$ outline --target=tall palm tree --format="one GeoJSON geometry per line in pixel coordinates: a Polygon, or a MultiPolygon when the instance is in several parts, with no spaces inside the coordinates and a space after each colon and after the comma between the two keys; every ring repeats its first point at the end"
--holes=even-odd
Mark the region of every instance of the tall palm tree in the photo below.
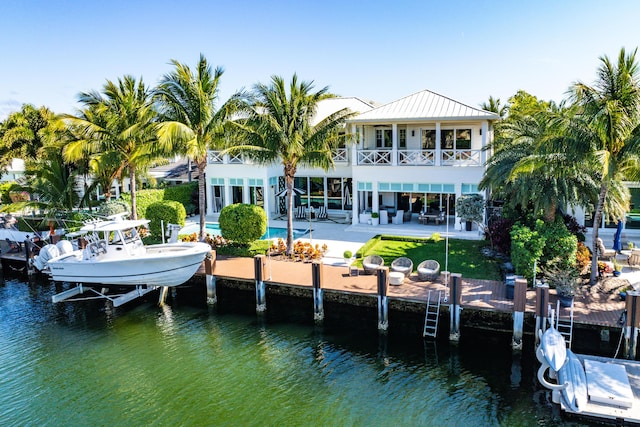
{"type": "Polygon", "coordinates": [[[107,80],[101,94],[94,91],[80,94],[79,100],[86,108],[77,116],[66,116],[70,123],[78,129],[83,137],[67,147],[66,156],[72,159],[80,158],[88,151],[96,155],[107,156],[118,165],[117,173],[119,177],[124,169],[128,170],[130,181],[132,218],[137,218],[136,194],[137,174],[145,170],[160,153],[156,144],[157,140],[157,114],[154,109],[151,92],[144,84],[142,80],[138,81],[133,77],[128,75],[118,79],[117,83],[107,80]]]}
{"type": "Polygon", "coordinates": [[[494,98],[490,96],[487,102],[483,102],[480,106],[483,110],[489,111],[498,114],[501,119],[505,118],[508,112],[509,108],[509,104],[501,104],[500,98],[494,98]]]}
{"type": "Polygon", "coordinates": [[[37,158],[39,151],[45,144],[47,138],[45,134],[46,129],[54,123],[56,119],[55,115],[46,107],[37,108],[29,104],[24,104],[20,110],[10,114],[3,124],[0,134],[0,166],[3,168],[10,164],[12,158],[20,158],[26,160],[37,158]]]}
{"type": "MultiPolygon", "coordinates": [[[[628,54],[622,47],[616,64],[606,56],[600,58],[601,63],[597,73],[598,77],[593,86],[580,82],[573,84],[569,91],[571,99],[579,109],[577,120],[584,125],[575,127],[583,138],[583,145],[574,148],[579,151],[597,156],[600,160],[600,171],[599,194],[594,214],[593,237],[593,248],[595,248],[598,235],[598,231],[607,202],[607,198],[612,188],[618,188],[619,181],[625,179],[636,179],[639,174],[640,159],[638,155],[638,137],[640,121],[640,85],[636,55],[637,49],[628,54]]],[[[597,255],[595,250],[592,258],[591,283],[595,283],[597,272],[597,255]]],[[[613,206],[622,204],[610,200],[608,204],[613,206]]]]}
{"type": "Polygon", "coordinates": [[[335,112],[314,125],[313,122],[319,101],[328,96],[328,86],[313,93],[313,82],[299,81],[295,73],[287,89],[283,77],[273,76],[269,85],[259,83],[254,86],[247,112],[248,118],[234,122],[239,133],[235,145],[227,150],[231,152],[241,152],[259,164],[272,164],[280,162],[283,166],[287,197],[287,255],[293,251],[293,235],[294,179],[298,166],[320,167],[327,170],[333,166],[332,148],[336,147],[341,137],[339,133],[345,122],[352,114],[346,108],[335,112]]]}
{"type": "Polygon", "coordinates": [[[204,240],[205,232],[206,196],[205,177],[208,149],[222,149],[225,142],[225,128],[227,123],[239,107],[241,95],[234,95],[218,109],[220,80],[224,70],[220,66],[213,70],[205,57],[201,54],[195,72],[187,66],[175,60],[171,61],[175,69],[162,78],[155,92],[159,110],[161,114],[159,133],[160,142],[168,150],[184,154],[194,161],[199,172],[198,190],[199,194],[199,217],[200,223],[199,238],[204,240]]]}

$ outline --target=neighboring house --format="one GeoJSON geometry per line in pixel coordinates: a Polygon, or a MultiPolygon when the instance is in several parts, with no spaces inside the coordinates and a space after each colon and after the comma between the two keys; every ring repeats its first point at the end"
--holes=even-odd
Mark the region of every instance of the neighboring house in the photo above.
{"type": "Polygon", "coordinates": [[[16,181],[20,178],[25,177],[25,165],[24,160],[15,158],[13,158],[11,163],[0,177],[0,182],[16,181]]]}
{"type": "MultiPolygon", "coordinates": [[[[493,140],[492,123],[500,118],[497,114],[469,106],[426,90],[378,107],[357,98],[337,98],[320,101],[316,122],[339,109],[347,107],[359,114],[348,121],[347,130],[351,135],[351,143],[334,151],[335,168],[325,173],[322,169],[298,168],[294,186],[304,192],[296,197],[296,205],[317,207],[324,204],[332,216],[349,215],[354,224],[371,219],[367,212],[393,213],[402,210],[410,216],[428,208],[435,211],[446,210],[446,204],[449,199],[450,214],[454,214],[455,198],[463,194],[478,192],[477,186],[484,173],[487,152],[482,149],[493,140]]],[[[284,188],[283,170],[280,164],[247,167],[248,162],[241,156],[221,156],[220,152],[210,151],[207,172],[208,214],[217,213],[225,205],[241,202],[263,206],[269,216],[279,216],[285,213],[285,198],[279,196],[284,188]]]]}
{"type": "Polygon", "coordinates": [[[185,158],[178,158],[164,165],[154,167],[149,170],[149,175],[156,179],[158,183],[165,182],[171,185],[176,185],[198,180],[198,176],[199,176],[197,167],[194,162],[190,162],[185,158]],[[191,168],[191,172],[189,175],[189,166],[191,168]]]}

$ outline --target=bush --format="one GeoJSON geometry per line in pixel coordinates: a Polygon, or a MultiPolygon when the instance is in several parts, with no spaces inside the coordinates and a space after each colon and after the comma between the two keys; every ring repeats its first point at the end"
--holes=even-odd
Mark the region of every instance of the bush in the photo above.
{"type": "Polygon", "coordinates": [[[196,196],[197,201],[198,184],[197,180],[192,182],[168,187],[167,186],[164,190],[163,200],[171,200],[179,202],[183,205],[189,214],[192,214],[196,207],[192,203],[194,192],[196,196]]]}
{"type": "Polygon", "coordinates": [[[517,224],[512,227],[511,234],[511,259],[515,269],[516,274],[523,276],[530,280],[533,276],[533,269],[535,261],[539,259],[542,255],[545,244],[545,238],[535,231],[526,226],[517,224]]]}
{"type": "Polygon", "coordinates": [[[1,203],[5,204],[9,204],[13,202],[12,201],[10,195],[11,190],[13,186],[17,186],[17,183],[14,181],[9,181],[11,182],[7,182],[0,184],[0,199],[1,203]]]}
{"type": "Polygon", "coordinates": [[[265,234],[267,226],[267,216],[263,209],[257,206],[249,204],[234,204],[224,207],[221,211],[219,221],[222,236],[226,239],[243,244],[247,244],[258,239],[265,234]]]}
{"type": "Polygon", "coordinates": [[[437,232],[433,232],[429,239],[430,240],[436,243],[442,240],[441,234],[437,232]]]}
{"type": "Polygon", "coordinates": [[[484,209],[484,198],[478,194],[467,194],[459,197],[456,201],[456,215],[466,221],[474,222],[478,223],[482,221],[484,209]]]}
{"type": "Polygon", "coordinates": [[[497,218],[490,223],[486,229],[486,233],[485,237],[489,240],[493,249],[503,254],[509,255],[511,250],[511,238],[510,233],[514,223],[513,220],[505,218],[497,218]]]}
{"type": "Polygon", "coordinates": [[[345,250],[343,254],[343,257],[346,259],[351,259],[353,255],[351,250],[345,250]]]}
{"type": "Polygon", "coordinates": [[[536,230],[545,240],[545,244],[540,261],[544,266],[553,261],[555,269],[562,271],[574,267],[576,263],[577,237],[568,230],[561,218],[557,217],[555,223],[548,223],[538,220],[536,224],[536,230]]]}
{"type": "Polygon", "coordinates": [[[584,274],[590,271],[591,261],[592,259],[591,252],[587,246],[583,242],[578,242],[576,252],[576,265],[580,273],[580,274],[584,274]]]}
{"type": "Polygon", "coordinates": [[[158,201],[148,206],[144,216],[150,221],[149,226],[152,235],[156,236],[160,236],[162,232],[162,222],[166,226],[168,223],[184,225],[186,216],[186,212],[184,207],[181,203],[174,201],[158,201]]]}
{"type": "Polygon", "coordinates": [[[130,206],[125,201],[121,200],[112,200],[102,203],[97,209],[97,214],[101,216],[107,217],[113,215],[123,213],[123,212],[131,214],[130,206]]]}

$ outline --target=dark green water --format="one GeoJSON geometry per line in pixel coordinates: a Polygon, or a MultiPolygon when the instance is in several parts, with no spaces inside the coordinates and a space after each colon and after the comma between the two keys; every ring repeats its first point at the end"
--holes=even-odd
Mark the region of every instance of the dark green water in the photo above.
{"type": "Polygon", "coordinates": [[[325,328],[274,317],[259,318],[251,314],[229,314],[181,299],[179,290],[168,306],[159,308],[154,300],[114,310],[103,302],[51,304],[54,285],[6,279],[0,286],[0,426],[179,426],[240,425],[299,426],[420,426],[559,425],[564,423],[535,382],[533,363],[530,357],[514,357],[505,337],[481,336],[464,339],[455,347],[446,342],[425,346],[420,337],[390,335],[380,338],[374,328],[356,330],[349,322],[325,328]]]}

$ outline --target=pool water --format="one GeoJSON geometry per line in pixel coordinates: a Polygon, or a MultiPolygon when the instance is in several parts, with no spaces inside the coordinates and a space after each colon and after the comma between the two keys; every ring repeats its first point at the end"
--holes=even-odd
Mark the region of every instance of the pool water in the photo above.
{"type": "MultiPolygon", "coordinates": [[[[274,239],[281,238],[286,240],[287,234],[287,228],[272,227],[268,227],[266,233],[261,238],[261,240],[274,239]]],[[[221,235],[219,223],[207,222],[205,232],[213,236],[221,235]]],[[[188,234],[197,233],[199,230],[199,224],[194,224],[183,228],[180,232],[180,234],[188,234]]],[[[293,229],[293,238],[297,239],[302,237],[308,233],[308,230],[302,229],[293,229]]]]}

